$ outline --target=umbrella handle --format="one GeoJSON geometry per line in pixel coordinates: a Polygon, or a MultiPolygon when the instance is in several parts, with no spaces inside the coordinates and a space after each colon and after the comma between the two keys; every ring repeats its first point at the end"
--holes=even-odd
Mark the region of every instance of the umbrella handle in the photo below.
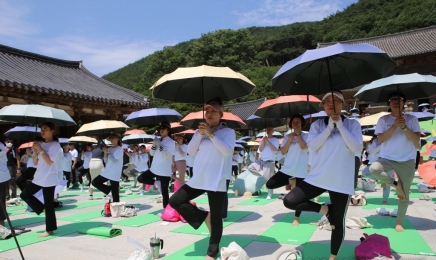
{"type": "MultiPolygon", "coordinates": [[[[332,82],[330,68],[329,64],[329,60],[330,59],[326,58],[327,65],[329,78],[329,82],[332,96],[333,102],[334,111],[336,114],[336,111],[334,99],[334,95],[332,82]]],[[[334,127],[336,127],[336,125],[334,122],[334,127]]]]}

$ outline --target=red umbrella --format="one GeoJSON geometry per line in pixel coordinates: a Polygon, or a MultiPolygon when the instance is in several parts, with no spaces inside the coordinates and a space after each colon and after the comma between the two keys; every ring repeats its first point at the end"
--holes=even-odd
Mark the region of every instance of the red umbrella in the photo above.
{"type": "Polygon", "coordinates": [[[146,134],[146,132],[142,130],[138,129],[131,129],[133,130],[129,130],[124,133],[124,135],[139,134],[146,134]]]}
{"type": "Polygon", "coordinates": [[[436,187],[436,171],[435,167],[436,161],[429,161],[420,165],[418,169],[418,172],[422,179],[428,184],[433,187],[436,187]]]}
{"type": "Polygon", "coordinates": [[[186,126],[180,124],[180,122],[175,122],[170,124],[171,128],[171,132],[174,133],[178,133],[182,131],[186,130],[186,126]]]}
{"type": "Polygon", "coordinates": [[[33,146],[33,142],[29,142],[25,143],[19,146],[18,149],[32,148],[31,147],[33,146]]]}
{"type": "Polygon", "coordinates": [[[281,96],[275,99],[267,100],[256,110],[255,115],[264,118],[288,118],[295,114],[299,114],[303,115],[315,113],[321,111],[319,105],[321,101],[317,98],[311,95],[289,95],[287,96],[281,96]]]}
{"type": "MultiPolygon", "coordinates": [[[[203,121],[203,113],[204,112],[201,111],[197,112],[193,112],[189,114],[179,122],[181,124],[189,128],[195,129],[198,128],[199,123],[203,121]]],[[[226,123],[227,127],[236,129],[241,128],[246,125],[245,124],[242,119],[235,115],[229,112],[224,112],[224,114],[221,120],[221,122],[222,122],[226,123]]]]}

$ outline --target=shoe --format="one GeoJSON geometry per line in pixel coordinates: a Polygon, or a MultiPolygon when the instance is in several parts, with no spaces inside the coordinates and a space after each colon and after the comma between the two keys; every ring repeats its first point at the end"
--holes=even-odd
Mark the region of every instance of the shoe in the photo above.
{"type": "Polygon", "coordinates": [[[271,196],[269,194],[266,198],[267,200],[271,200],[271,196]]]}
{"type": "Polygon", "coordinates": [[[84,190],[84,185],[82,184],[80,184],[80,192],[83,192],[84,190]]]}
{"type": "Polygon", "coordinates": [[[91,195],[89,195],[88,198],[88,200],[93,200],[93,196],[91,195]]]}
{"type": "Polygon", "coordinates": [[[108,195],[105,197],[105,200],[109,200],[112,201],[112,196],[108,195]]]}
{"type": "Polygon", "coordinates": [[[146,195],[146,193],[143,189],[140,194],[141,195],[146,195]]]}

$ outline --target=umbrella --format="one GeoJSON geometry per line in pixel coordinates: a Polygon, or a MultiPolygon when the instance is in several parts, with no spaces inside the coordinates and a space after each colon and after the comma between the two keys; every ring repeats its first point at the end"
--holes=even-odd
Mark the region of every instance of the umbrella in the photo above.
{"type": "Polygon", "coordinates": [[[272,88],[279,91],[289,94],[304,94],[317,95],[326,93],[335,90],[342,90],[357,87],[385,76],[398,65],[385,52],[369,44],[356,44],[352,45],[338,43],[331,46],[312,50],[308,50],[298,57],[288,62],[280,68],[272,80],[272,88]]]}
{"type": "Polygon", "coordinates": [[[0,111],[0,120],[8,121],[23,124],[31,124],[35,125],[40,124],[46,122],[51,122],[59,126],[72,126],[76,124],[72,118],[63,110],[58,109],[50,107],[39,105],[11,105],[3,107],[0,111]]]}
{"type": "Polygon", "coordinates": [[[189,129],[184,131],[178,133],[178,134],[182,134],[188,139],[193,138],[191,137],[195,134],[196,130],[189,129]]]}
{"type": "Polygon", "coordinates": [[[359,111],[359,109],[355,107],[354,107],[350,109],[350,112],[353,113],[358,113],[359,111]]]}
{"type": "Polygon", "coordinates": [[[426,137],[431,135],[431,132],[427,130],[423,129],[421,129],[421,135],[422,137],[426,137]]]}
{"type": "Polygon", "coordinates": [[[259,118],[261,117],[254,115],[252,115],[246,119],[247,126],[250,128],[261,129],[263,129],[267,127],[276,127],[281,126],[286,124],[286,120],[285,119],[273,118],[259,118]]]}
{"type": "Polygon", "coordinates": [[[320,111],[320,112],[313,114],[309,115],[305,115],[304,118],[307,119],[311,118],[313,119],[317,119],[327,117],[327,113],[324,111],[320,111]]]}
{"type": "Polygon", "coordinates": [[[37,136],[40,136],[40,128],[28,126],[17,126],[13,128],[4,133],[5,136],[12,139],[29,140],[33,139],[37,136]]]}
{"type": "Polygon", "coordinates": [[[247,145],[250,146],[257,146],[261,145],[257,142],[253,141],[251,141],[247,142],[247,145]]]}
{"type": "Polygon", "coordinates": [[[428,97],[436,94],[436,77],[429,75],[421,75],[417,73],[412,73],[414,74],[395,75],[374,81],[361,89],[353,96],[360,100],[372,102],[388,102],[388,95],[394,92],[402,92],[409,99],[416,99],[424,97],[428,97]]]}
{"type": "Polygon", "coordinates": [[[362,128],[362,133],[366,135],[371,135],[372,137],[375,133],[375,126],[372,127],[362,128]]]}
{"type": "Polygon", "coordinates": [[[295,114],[299,114],[303,115],[312,113],[320,111],[319,105],[321,101],[317,98],[313,96],[305,95],[291,95],[289,96],[282,96],[275,99],[267,100],[258,108],[254,114],[260,117],[267,118],[288,118],[295,114]]]}
{"type": "Polygon", "coordinates": [[[237,139],[236,142],[236,143],[241,144],[246,144],[247,142],[243,139],[239,138],[241,139],[237,139]]]}
{"type": "Polygon", "coordinates": [[[143,130],[139,129],[134,129],[126,131],[123,135],[138,134],[145,134],[147,133],[143,130]]]}
{"type": "Polygon", "coordinates": [[[252,137],[250,136],[245,136],[238,139],[241,140],[248,141],[252,139],[252,137]]]}
{"type": "Polygon", "coordinates": [[[33,142],[26,142],[28,143],[21,144],[18,148],[18,149],[22,149],[31,148],[33,146],[33,142]]]}
{"type": "Polygon", "coordinates": [[[127,128],[129,128],[126,124],[120,121],[112,120],[101,120],[90,123],[84,124],[77,132],[77,134],[84,135],[98,135],[107,134],[113,132],[125,132],[127,128]]]}
{"type": "MultiPolygon", "coordinates": [[[[229,112],[224,112],[220,122],[224,122],[227,126],[227,127],[235,129],[239,129],[245,126],[245,124],[243,120],[237,116],[229,112]]],[[[185,126],[189,128],[198,128],[199,123],[203,120],[203,115],[205,114],[201,111],[197,112],[193,112],[189,114],[180,121],[180,124],[185,126]]]]}
{"type": "Polygon", "coordinates": [[[418,172],[421,177],[429,186],[436,187],[436,171],[435,166],[436,162],[434,161],[429,161],[420,165],[419,169],[418,167],[418,172]]]}
{"type": "Polygon", "coordinates": [[[424,140],[427,140],[428,142],[432,142],[436,141],[436,137],[430,137],[424,140]]]}
{"type": "Polygon", "coordinates": [[[68,142],[73,143],[98,143],[97,139],[85,136],[75,136],[68,139],[68,142]]]}
{"type": "Polygon", "coordinates": [[[145,109],[138,111],[133,112],[129,115],[125,121],[125,123],[133,125],[147,126],[152,125],[157,125],[164,121],[170,122],[179,121],[182,117],[182,115],[176,111],[172,109],[166,108],[148,108],[150,109],[145,109]]]}
{"type": "MultiPolygon", "coordinates": [[[[283,136],[281,133],[274,131],[273,133],[273,137],[280,138],[284,137],[283,136]]],[[[266,134],[265,132],[262,132],[260,133],[255,137],[259,138],[263,138],[266,134]]]]}
{"type": "Polygon", "coordinates": [[[180,122],[175,122],[170,124],[171,128],[171,132],[174,133],[178,133],[183,131],[186,130],[186,126],[180,124],[180,122]]]}
{"type": "Polygon", "coordinates": [[[380,117],[391,114],[388,112],[379,112],[379,113],[368,116],[362,117],[359,122],[361,126],[372,126],[376,125],[380,117]]]}
{"type": "Polygon", "coordinates": [[[58,142],[61,144],[68,144],[69,143],[69,139],[67,138],[58,138],[58,142]]]}
{"type": "Polygon", "coordinates": [[[435,114],[428,112],[409,112],[406,114],[412,115],[416,117],[417,117],[418,121],[426,121],[434,119],[435,115],[435,114]]]}
{"type": "Polygon", "coordinates": [[[151,88],[153,97],[173,102],[203,104],[207,101],[216,97],[220,97],[223,101],[227,101],[245,96],[251,93],[255,86],[250,80],[243,75],[234,71],[227,67],[215,67],[203,65],[197,67],[177,68],[174,72],[165,75],[155,82],[151,88]]]}
{"type": "Polygon", "coordinates": [[[427,141],[421,138],[420,141],[420,143],[421,147],[422,147],[427,144],[427,141]]]}
{"type": "Polygon", "coordinates": [[[235,143],[234,149],[239,150],[244,150],[245,149],[241,144],[235,143]]]}
{"type": "Polygon", "coordinates": [[[364,135],[362,135],[363,141],[366,142],[370,141],[372,138],[372,136],[364,135]]]}
{"type": "Polygon", "coordinates": [[[155,137],[154,135],[142,134],[131,134],[133,135],[129,135],[122,138],[122,143],[130,144],[134,144],[145,143],[152,141],[156,138],[155,137]]]}
{"type": "Polygon", "coordinates": [[[421,103],[423,104],[419,104],[418,107],[429,106],[431,106],[427,103],[421,103]]]}

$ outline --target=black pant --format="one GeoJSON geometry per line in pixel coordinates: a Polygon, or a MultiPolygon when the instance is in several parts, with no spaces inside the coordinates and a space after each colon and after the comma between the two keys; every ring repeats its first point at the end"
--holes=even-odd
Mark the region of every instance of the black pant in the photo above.
{"type": "MultiPolygon", "coordinates": [[[[71,167],[71,171],[72,177],[71,182],[70,181],[68,182],[67,187],[68,187],[70,183],[74,184],[75,182],[76,184],[76,171],[78,164],[79,163],[76,163],[75,168],[76,169],[72,169],[71,167]]],[[[73,160],[72,162],[72,166],[74,164],[73,160]]]]}
{"type": "Polygon", "coordinates": [[[236,165],[232,165],[232,175],[234,175],[235,179],[237,177],[238,173],[238,166],[236,165]]]}
{"type": "Polygon", "coordinates": [[[84,175],[87,179],[88,178],[89,172],[89,167],[88,169],[82,168],[78,176],[79,182],[81,184],[83,184],[83,177],[84,175]]]}
{"type": "Polygon", "coordinates": [[[356,189],[357,185],[358,175],[361,163],[360,157],[355,156],[355,167],[354,184],[354,189],[356,189]]]}
{"type": "Polygon", "coordinates": [[[191,204],[190,201],[196,198],[205,192],[207,192],[209,203],[211,218],[211,233],[207,255],[214,258],[218,253],[220,240],[221,240],[223,229],[223,223],[221,213],[222,213],[224,200],[226,196],[226,192],[207,191],[198,189],[191,188],[188,184],[184,184],[177,192],[172,195],[169,202],[170,206],[174,208],[194,229],[198,229],[207,217],[208,212],[199,209],[191,204]]]}
{"type": "Polygon", "coordinates": [[[189,173],[190,173],[189,177],[192,178],[193,176],[193,167],[189,167],[189,173]]]}
{"type": "MultiPolygon", "coordinates": [[[[304,181],[303,181],[286,195],[283,201],[285,207],[295,210],[308,211],[319,213],[322,205],[311,201],[310,200],[324,193],[327,190],[311,185],[304,181]]],[[[348,208],[350,197],[350,195],[331,191],[329,191],[329,196],[332,204],[333,212],[328,213],[333,215],[336,223],[329,223],[336,228],[332,230],[331,239],[331,255],[337,255],[345,235],[345,228],[346,212],[348,208]]]]}
{"type": "MultiPolygon", "coordinates": [[[[269,189],[276,189],[284,186],[289,184],[289,180],[290,176],[280,171],[274,175],[267,181],[266,186],[269,189]]],[[[296,180],[296,185],[297,185],[305,179],[301,178],[295,178],[296,180]]],[[[299,211],[295,211],[295,215],[296,217],[300,217],[301,213],[301,211],[297,210],[299,211]]]]}
{"type": "Polygon", "coordinates": [[[154,185],[155,181],[155,179],[160,181],[161,185],[161,189],[163,204],[163,209],[164,207],[165,209],[169,202],[169,184],[171,180],[171,177],[161,176],[155,174],[149,170],[148,170],[137,177],[138,182],[141,183],[145,184],[154,185]]]}
{"type": "Polygon", "coordinates": [[[0,206],[4,209],[0,209],[0,221],[4,221],[6,218],[5,211],[6,213],[6,199],[7,193],[9,189],[9,180],[1,183],[0,184],[0,206]]]}
{"type": "Polygon", "coordinates": [[[416,161],[415,166],[415,170],[417,170],[420,162],[420,151],[417,151],[416,161]]]}
{"type": "Polygon", "coordinates": [[[71,183],[71,172],[69,172],[63,171],[65,178],[67,181],[66,187],[69,188],[69,187],[71,183]]]}
{"type": "Polygon", "coordinates": [[[32,167],[29,168],[27,168],[23,173],[22,171],[21,175],[16,178],[15,182],[16,184],[20,189],[22,192],[26,188],[28,179],[29,180],[33,180],[35,172],[36,172],[36,168],[32,167]]]}
{"type": "Polygon", "coordinates": [[[224,198],[222,213],[222,217],[223,219],[227,218],[228,208],[228,193],[227,193],[229,188],[230,180],[226,180],[226,196],[224,198]]]}
{"type": "Polygon", "coordinates": [[[55,212],[54,207],[54,198],[55,186],[47,187],[42,187],[31,182],[24,190],[20,195],[21,199],[25,201],[33,210],[38,216],[45,210],[46,231],[48,232],[53,231],[57,229],[57,225],[55,212]],[[35,197],[33,195],[42,189],[44,201],[44,204],[35,197]]]}
{"type": "Polygon", "coordinates": [[[97,176],[97,177],[92,180],[92,185],[96,188],[103,192],[106,196],[107,195],[111,192],[112,192],[112,196],[113,202],[120,202],[119,189],[119,181],[116,181],[110,180],[100,175],[97,176]],[[110,181],[110,186],[105,185],[106,181],[110,181]]]}
{"type": "Polygon", "coordinates": [[[13,166],[7,166],[8,169],[11,177],[9,183],[10,187],[9,187],[7,195],[7,199],[14,198],[18,197],[17,196],[17,187],[15,181],[15,180],[17,176],[17,166],[15,165],[11,165],[13,166]],[[9,188],[12,192],[12,194],[9,194],[9,188]]]}

